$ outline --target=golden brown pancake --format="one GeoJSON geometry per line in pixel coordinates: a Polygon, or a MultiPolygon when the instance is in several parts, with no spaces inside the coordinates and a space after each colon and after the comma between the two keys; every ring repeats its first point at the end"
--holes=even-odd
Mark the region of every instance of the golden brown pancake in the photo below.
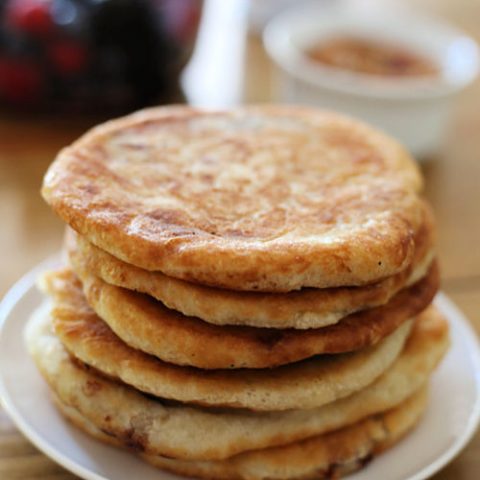
{"type": "Polygon", "coordinates": [[[307,287],[321,288],[370,284],[403,271],[411,263],[414,252],[414,237],[422,222],[422,208],[418,194],[423,184],[416,164],[402,147],[392,139],[361,123],[333,113],[298,107],[280,106],[243,107],[228,111],[204,111],[185,106],[149,109],[96,127],[60,153],[45,177],[42,192],[45,199],[64,221],[98,247],[127,263],[188,281],[237,290],[285,291],[307,287]]]}
{"type": "Polygon", "coordinates": [[[247,480],[266,479],[296,479],[301,480],[325,478],[330,479],[346,475],[367,465],[375,456],[395,444],[416,426],[425,410],[427,403],[427,390],[422,390],[394,409],[383,414],[375,415],[344,429],[285,446],[243,453],[223,461],[199,462],[180,461],[163,457],[143,455],[144,459],[156,466],[179,474],[203,478],[224,480],[229,479],[247,480]]]}
{"type": "MultiPolygon", "coordinates": [[[[226,460],[208,461],[182,460],[142,453],[133,448],[145,460],[155,466],[182,475],[208,479],[231,480],[280,480],[335,479],[365,467],[374,457],[395,444],[418,423],[426,407],[428,390],[424,388],[393,409],[381,414],[372,416],[352,425],[336,431],[284,446],[246,452],[226,460]]],[[[104,432],[77,410],[54,397],[55,403],[63,415],[84,432],[105,443],[132,450],[132,446],[127,440],[104,432]]]]}
{"type": "Polygon", "coordinates": [[[305,330],[287,329],[282,330],[239,326],[217,326],[193,317],[188,317],[167,308],[150,296],[111,285],[83,271],[77,271],[82,281],[84,292],[88,302],[96,312],[126,344],[171,363],[207,369],[230,368],[259,368],[274,367],[305,359],[320,354],[342,353],[361,349],[373,345],[391,333],[405,321],[420,313],[432,300],[438,288],[438,268],[434,263],[426,277],[407,289],[401,291],[385,305],[351,314],[335,325],[322,328],[305,330]]]}
{"type": "Polygon", "coordinates": [[[71,263],[113,285],[148,294],[160,301],[167,307],[179,311],[185,315],[197,317],[207,322],[219,325],[245,325],[270,328],[318,328],[337,323],[340,319],[354,312],[385,304],[401,289],[414,283],[425,275],[433,259],[434,225],[432,211],[425,204],[425,220],[415,237],[415,253],[413,261],[408,268],[397,274],[371,285],[359,287],[341,287],[325,289],[306,288],[288,293],[271,293],[236,291],[214,288],[169,277],[159,272],[152,272],[127,264],[90,243],[86,238],[76,235],[70,229],[66,243],[71,263]]]}
{"type": "MultiPolygon", "coordinates": [[[[120,340],[91,310],[85,307],[85,301],[62,298],[62,293],[57,291],[53,310],[51,314],[55,333],[68,351],[78,359],[109,377],[118,379],[146,393],[165,398],[202,405],[222,407],[241,407],[256,410],[272,410],[279,407],[306,408],[322,404],[348,390],[348,383],[354,381],[356,388],[369,383],[367,379],[374,375],[379,362],[389,360],[401,344],[402,337],[382,356],[378,351],[362,362],[343,361],[344,370],[340,368],[342,361],[328,358],[323,362],[321,358],[288,368],[280,367],[280,371],[263,372],[244,370],[231,372],[218,370],[214,372],[185,367],[180,367],[160,361],[152,356],[131,348],[120,340]],[[305,379],[305,367],[308,363],[316,365],[313,375],[305,379]],[[319,380],[323,385],[319,389],[319,380]]],[[[431,309],[421,314],[419,324],[403,352],[381,376],[396,378],[385,388],[397,398],[399,394],[395,383],[408,393],[426,381],[426,377],[442,356],[448,344],[447,325],[431,309]]],[[[375,399],[364,399],[369,406],[376,405],[375,399]]],[[[385,377],[382,384],[389,383],[385,377]]]]}
{"type": "Polygon", "coordinates": [[[179,401],[207,405],[238,407],[268,411],[289,409],[314,408],[347,396],[371,383],[392,365],[400,353],[411,330],[411,322],[406,322],[390,335],[376,345],[351,354],[322,356],[269,370],[218,370],[206,372],[196,368],[176,366],[159,360],[155,357],[131,348],[116,336],[112,331],[89,307],[83,295],[79,282],[74,280],[72,275],[51,274],[44,279],[48,289],[54,298],[52,316],[54,331],[69,352],[82,361],[109,376],[120,379],[140,390],[154,395],[179,401]]]}
{"type": "Polygon", "coordinates": [[[403,354],[393,366],[372,385],[348,397],[313,410],[290,410],[282,412],[255,412],[239,409],[215,409],[195,408],[179,404],[173,404],[144,395],[132,388],[99,375],[92,369],[87,370],[71,359],[59,340],[51,331],[49,317],[44,315],[32,317],[25,332],[28,347],[37,365],[54,392],[63,403],[74,407],[93,423],[105,432],[129,442],[138,449],[148,453],[188,459],[224,459],[243,451],[286,444],[353,424],[363,418],[392,408],[412,394],[426,382],[431,371],[443,355],[448,344],[448,330],[444,320],[436,313],[431,311],[423,315],[416,326],[403,354]]]}

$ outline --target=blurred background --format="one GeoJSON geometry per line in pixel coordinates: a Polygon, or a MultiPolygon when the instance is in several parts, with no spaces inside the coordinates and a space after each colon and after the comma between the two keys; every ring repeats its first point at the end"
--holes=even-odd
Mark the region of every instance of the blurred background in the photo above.
{"type": "MultiPolygon", "coordinates": [[[[480,0],[319,0],[315,2],[275,0],[0,0],[0,246],[2,254],[0,273],[0,298],[23,273],[61,247],[62,225],[38,195],[42,176],[58,150],[100,121],[147,106],[183,102],[210,108],[226,107],[243,103],[288,102],[322,106],[360,116],[395,135],[410,149],[420,163],[426,179],[426,195],[435,208],[438,225],[438,246],[443,275],[443,287],[480,331],[480,87],[476,41],[480,41],[480,0]]],[[[5,440],[0,449],[0,478],[73,478],[25,442],[0,410],[0,434],[5,440]]],[[[468,448],[434,479],[475,480],[480,472],[480,437],[478,433],[468,448]]]]}

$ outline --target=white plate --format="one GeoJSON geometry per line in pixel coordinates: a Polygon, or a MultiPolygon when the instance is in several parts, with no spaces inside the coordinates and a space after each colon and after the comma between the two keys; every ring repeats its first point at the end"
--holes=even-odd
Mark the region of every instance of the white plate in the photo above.
{"type": "MultiPolygon", "coordinates": [[[[145,480],[174,480],[180,477],[154,469],[133,455],[95,441],[73,427],[60,416],[50,401],[48,389],[24,347],[22,331],[30,315],[42,303],[42,295],[34,285],[37,274],[56,261],[52,259],[36,268],[17,283],[7,295],[0,306],[0,397],[3,406],[21,431],[44,453],[72,472],[88,480],[129,480],[133,478],[145,480]]],[[[464,317],[445,295],[439,294],[435,301],[449,321],[451,328],[452,348],[433,376],[428,410],[418,428],[392,449],[378,457],[366,469],[347,477],[351,480],[420,480],[432,475],[450,461],[465,445],[475,432],[480,416],[480,354],[476,336],[464,317]]]]}

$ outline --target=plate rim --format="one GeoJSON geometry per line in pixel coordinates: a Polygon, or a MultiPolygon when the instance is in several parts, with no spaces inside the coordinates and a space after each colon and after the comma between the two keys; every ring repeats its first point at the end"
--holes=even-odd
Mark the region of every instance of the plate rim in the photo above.
{"type": "MultiPolygon", "coordinates": [[[[468,422],[462,432],[442,454],[416,473],[404,479],[407,480],[424,480],[439,471],[454,459],[470,441],[478,428],[480,421],[480,342],[476,333],[466,316],[444,292],[439,291],[433,301],[447,317],[450,323],[454,322],[455,326],[461,330],[461,336],[468,346],[468,357],[477,371],[474,382],[476,387],[476,398],[471,410],[468,422]]],[[[71,459],[67,454],[61,453],[31,427],[11,400],[2,375],[0,373],[0,404],[5,412],[24,436],[39,450],[58,464],[75,474],[87,480],[113,480],[84,467],[71,459]]],[[[4,334],[4,329],[9,315],[30,289],[35,288],[36,278],[41,272],[60,263],[60,253],[48,257],[25,274],[9,289],[0,302],[0,339],[4,334]]]]}
{"type": "Polygon", "coordinates": [[[480,343],[477,335],[470,322],[460,309],[456,305],[443,291],[439,291],[436,295],[434,302],[447,317],[450,323],[453,316],[455,327],[460,328],[463,340],[469,345],[468,353],[474,367],[476,367],[477,372],[475,380],[476,390],[476,400],[472,408],[470,419],[462,435],[460,435],[444,453],[414,475],[404,480],[423,480],[433,475],[438,472],[452,461],[468,444],[476,432],[480,422],[480,343]]]}
{"type": "MultiPolygon", "coordinates": [[[[78,464],[63,453],[59,452],[37,433],[27,422],[11,402],[2,376],[0,374],[0,405],[23,435],[40,451],[52,460],[70,472],[86,480],[112,480],[88,469],[78,464]]],[[[0,302],[0,338],[2,337],[8,316],[15,307],[32,287],[35,287],[37,277],[41,272],[53,267],[59,263],[60,254],[56,253],[48,257],[22,276],[7,292],[0,302]]]]}

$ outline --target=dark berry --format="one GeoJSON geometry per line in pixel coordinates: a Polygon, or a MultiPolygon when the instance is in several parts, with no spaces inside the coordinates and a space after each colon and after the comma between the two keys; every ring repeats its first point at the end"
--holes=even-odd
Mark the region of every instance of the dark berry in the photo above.
{"type": "Polygon", "coordinates": [[[24,104],[33,103],[40,99],[44,84],[40,68],[32,60],[2,57],[0,59],[0,96],[11,103],[24,104]]]}
{"type": "Polygon", "coordinates": [[[53,67],[56,72],[67,75],[76,74],[82,72],[86,67],[88,60],[88,52],[86,47],[72,40],[65,39],[65,40],[58,41],[48,46],[48,56],[53,67]]]}
{"type": "Polygon", "coordinates": [[[54,27],[50,12],[51,0],[10,0],[7,6],[6,15],[6,21],[9,26],[37,36],[45,36],[51,33],[54,27]]]}

